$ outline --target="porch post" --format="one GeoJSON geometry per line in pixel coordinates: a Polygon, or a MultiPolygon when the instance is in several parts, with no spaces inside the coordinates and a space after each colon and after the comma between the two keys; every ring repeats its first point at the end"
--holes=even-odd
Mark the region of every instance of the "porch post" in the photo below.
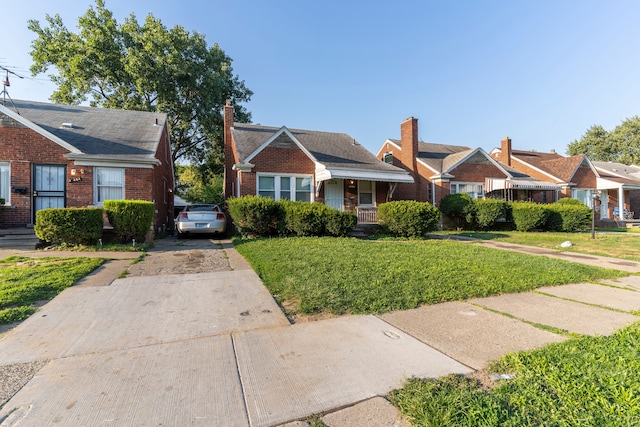
{"type": "Polygon", "coordinates": [[[619,218],[624,221],[625,220],[624,209],[624,201],[625,203],[624,196],[624,190],[622,185],[621,184],[618,190],[618,202],[619,214],[619,218]]]}

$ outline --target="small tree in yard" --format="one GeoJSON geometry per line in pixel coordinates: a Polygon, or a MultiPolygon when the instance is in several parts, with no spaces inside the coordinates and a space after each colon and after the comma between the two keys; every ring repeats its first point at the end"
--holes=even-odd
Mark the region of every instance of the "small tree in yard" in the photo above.
{"type": "Polygon", "coordinates": [[[443,197],[440,201],[439,208],[442,214],[454,221],[457,227],[462,228],[469,228],[473,225],[475,218],[475,204],[473,199],[467,193],[459,193],[457,194],[450,194],[443,197]]]}

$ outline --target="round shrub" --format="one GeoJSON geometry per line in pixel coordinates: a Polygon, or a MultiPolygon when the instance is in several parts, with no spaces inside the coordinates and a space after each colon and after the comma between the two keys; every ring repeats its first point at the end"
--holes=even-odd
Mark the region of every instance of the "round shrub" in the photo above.
{"type": "Polygon", "coordinates": [[[323,204],[298,201],[299,202],[287,202],[283,204],[285,210],[286,228],[289,232],[297,236],[321,236],[325,234],[327,220],[328,216],[333,209],[323,204]]]}
{"type": "Polygon", "coordinates": [[[544,205],[531,202],[514,202],[511,204],[513,220],[516,230],[521,231],[530,231],[536,229],[542,229],[545,225],[549,216],[550,212],[544,205]]]}
{"type": "Polygon", "coordinates": [[[554,205],[567,205],[586,206],[579,200],[574,198],[566,197],[567,198],[562,198],[557,201],[552,204],[554,205]]]}
{"type": "Polygon", "coordinates": [[[104,210],[115,233],[123,244],[134,239],[139,242],[143,242],[152,225],[155,211],[155,207],[152,202],[137,200],[104,200],[104,210]]]}
{"type": "Polygon", "coordinates": [[[475,202],[467,193],[459,193],[457,194],[450,194],[445,196],[440,200],[439,209],[442,214],[455,222],[456,226],[462,228],[471,228],[474,222],[475,216],[475,202]]]}
{"type": "Polygon", "coordinates": [[[337,237],[345,237],[357,226],[357,215],[352,212],[341,212],[335,209],[330,209],[327,215],[326,234],[337,237]]]}
{"type": "Polygon", "coordinates": [[[75,245],[76,244],[93,245],[101,238],[103,230],[103,211],[99,208],[51,208],[37,211],[34,229],[36,236],[43,241],[54,244],[59,244],[63,243],[75,245]]]}
{"type": "Polygon", "coordinates": [[[436,230],[440,216],[440,211],[435,207],[428,203],[413,201],[394,201],[381,204],[378,209],[378,221],[385,231],[391,234],[406,237],[422,237],[425,233],[436,230]]]}
{"type": "Polygon", "coordinates": [[[242,235],[261,237],[273,236],[279,234],[283,228],[285,223],[284,216],[284,210],[282,204],[272,199],[260,196],[245,196],[237,198],[231,198],[227,200],[228,210],[235,226],[242,235]]]}
{"type": "MultiPolygon", "coordinates": [[[[571,202],[562,202],[559,201],[552,204],[547,207],[550,212],[546,225],[547,229],[552,231],[573,232],[590,228],[592,218],[592,209],[578,201],[578,204],[571,202]]],[[[560,199],[563,200],[577,200],[575,199],[560,199]]]]}
{"type": "Polygon", "coordinates": [[[494,199],[483,199],[475,201],[475,218],[474,222],[477,228],[482,230],[492,228],[498,219],[506,218],[508,210],[508,205],[504,200],[494,199]]]}

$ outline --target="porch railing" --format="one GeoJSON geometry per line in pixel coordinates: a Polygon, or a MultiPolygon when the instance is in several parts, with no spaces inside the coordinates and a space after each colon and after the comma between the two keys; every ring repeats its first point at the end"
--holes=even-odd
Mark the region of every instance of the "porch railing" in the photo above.
{"type": "Polygon", "coordinates": [[[378,209],[375,207],[356,207],[357,216],[357,220],[358,224],[377,224],[377,213],[378,209]]]}

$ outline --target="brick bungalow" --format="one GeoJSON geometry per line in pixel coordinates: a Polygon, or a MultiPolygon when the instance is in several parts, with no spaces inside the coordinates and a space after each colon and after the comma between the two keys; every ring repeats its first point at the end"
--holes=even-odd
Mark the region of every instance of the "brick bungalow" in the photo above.
{"type": "Polygon", "coordinates": [[[540,188],[521,189],[520,195],[515,195],[516,199],[524,199],[541,203],[550,203],[565,197],[572,197],[580,200],[586,205],[591,207],[593,203],[592,193],[597,189],[598,172],[590,160],[584,154],[566,157],[558,154],[553,150],[549,153],[532,151],[518,150],[512,150],[512,140],[506,136],[501,142],[501,146],[492,150],[491,155],[494,159],[505,165],[531,177],[541,182],[547,182],[551,184],[540,188]]]}
{"type": "Polygon", "coordinates": [[[276,199],[284,199],[323,203],[342,211],[357,211],[359,222],[375,222],[378,205],[394,198],[394,192],[399,183],[413,183],[412,177],[404,170],[380,161],[348,134],[294,129],[239,123],[234,123],[233,107],[227,104],[224,109],[225,175],[224,193],[226,198],[250,195],[259,195],[276,199]]]}
{"type": "Polygon", "coordinates": [[[25,227],[33,225],[36,211],[47,208],[102,206],[103,201],[109,199],[133,199],[155,202],[154,230],[173,229],[173,200],[174,178],[167,118],[166,114],[108,109],[14,100],[12,104],[0,105],[0,197],[5,199],[5,204],[0,211],[0,228],[25,227]]]}
{"type": "Polygon", "coordinates": [[[396,198],[424,201],[437,205],[443,197],[449,194],[466,193],[475,199],[487,197],[503,198],[513,200],[513,189],[536,188],[556,188],[555,184],[539,181],[515,169],[499,163],[481,148],[473,148],[465,146],[426,143],[419,140],[418,133],[418,119],[411,117],[401,124],[401,140],[387,139],[377,153],[379,159],[402,168],[409,172],[415,180],[414,184],[400,184],[396,192],[396,198]]]}

